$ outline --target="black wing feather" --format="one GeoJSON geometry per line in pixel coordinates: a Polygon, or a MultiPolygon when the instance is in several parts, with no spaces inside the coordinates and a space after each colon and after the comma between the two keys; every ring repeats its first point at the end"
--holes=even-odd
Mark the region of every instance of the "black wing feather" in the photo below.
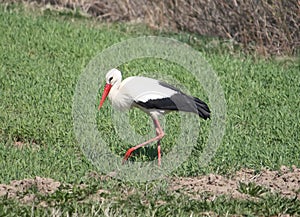
{"type": "Polygon", "coordinates": [[[207,104],[199,99],[198,98],[189,96],[185,94],[180,91],[178,91],[178,93],[173,95],[169,98],[153,99],[149,100],[146,102],[138,101],[134,101],[137,105],[147,109],[155,109],[171,111],[180,111],[196,113],[197,114],[201,117],[205,119],[210,118],[210,110],[207,104]]]}

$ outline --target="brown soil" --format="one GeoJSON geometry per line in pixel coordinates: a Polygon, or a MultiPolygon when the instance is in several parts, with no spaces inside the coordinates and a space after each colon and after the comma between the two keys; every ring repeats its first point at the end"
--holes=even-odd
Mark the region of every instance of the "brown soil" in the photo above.
{"type": "MultiPolygon", "coordinates": [[[[300,199],[300,169],[293,166],[291,170],[283,165],[279,171],[262,170],[260,173],[256,174],[254,170],[248,169],[243,169],[237,172],[230,179],[220,175],[212,174],[190,178],[180,177],[182,178],[171,178],[169,184],[169,189],[172,191],[179,192],[187,195],[194,199],[202,199],[208,195],[209,195],[208,199],[213,200],[218,196],[225,195],[233,198],[244,199],[251,199],[256,200],[257,198],[239,190],[241,183],[248,184],[253,183],[257,186],[262,186],[264,190],[263,192],[277,193],[284,197],[295,198],[300,199]]],[[[14,180],[9,183],[11,184],[0,184],[0,197],[6,196],[8,198],[14,198],[19,200],[24,203],[29,203],[34,201],[36,192],[45,195],[54,193],[61,185],[61,183],[49,178],[37,177],[33,179],[14,180]]],[[[108,194],[108,191],[100,189],[97,194],[90,198],[94,200],[102,200],[105,198],[97,198],[103,193],[108,194]]],[[[43,202],[39,205],[47,206],[43,202]]],[[[83,184],[81,187],[85,187],[83,184]]]]}
{"type": "Polygon", "coordinates": [[[0,184],[0,197],[3,196],[7,196],[7,198],[16,198],[21,200],[19,201],[26,203],[31,202],[34,200],[35,196],[34,192],[38,192],[42,194],[51,194],[55,192],[61,184],[62,183],[52,180],[54,179],[46,178],[36,177],[33,179],[13,180],[8,185],[4,184],[0,184]],[[25,193],[28,192],[28,194],[25,193]]]}
{"type": "Polygon", "coordinates": [[[278,193],[284,197],[295,198],[300,199],[300,169],[293,165],[292,170],[283,165],[279,171],[262,170],[259,174],[255,174],[255,171],[250,169],[243,169],[237,172],[233,177],[229,178],[219,175],[210,174],[206,176],[203,176],[191,178],[179,178],[173,179],[170,188],[175,191],[179,191],[184,193],[198,200],[204,193],[210,194],[212,199],[219,195],[226,195],[235,198],[248,199],[253,198],[247,194],[241,192],[240,187],[241,183],[247,184],[252,183],[256,186],[262,186],[265,190],[264,192],[278,193]]]}

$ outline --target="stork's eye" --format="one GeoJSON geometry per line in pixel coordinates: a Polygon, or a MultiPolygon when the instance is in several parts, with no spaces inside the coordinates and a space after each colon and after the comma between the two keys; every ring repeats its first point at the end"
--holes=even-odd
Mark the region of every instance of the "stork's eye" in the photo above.
{"type": "Polygon", "coordinates": [[[113,77],[110,77],[109,79],[109,83],[112,81],[113,77]]]}

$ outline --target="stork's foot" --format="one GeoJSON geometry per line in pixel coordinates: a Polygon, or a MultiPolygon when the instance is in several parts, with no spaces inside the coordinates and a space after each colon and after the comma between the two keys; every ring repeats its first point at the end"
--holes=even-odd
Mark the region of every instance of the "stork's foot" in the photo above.
{"type": "MultiPolygon", "coordinates": [[[[124,165],[126,161],[127,161],[129,157],[131,157],[134,150],[136,150],[136,147],[131,147],[133,148],[128,149],[122,161],[122,165],[124,165]]],[[[158,145],[157,149],[158,155],[158,166],[161,166],[161,152],[160,141],[158,141],[157,145],[158,145]]]]}
{"type": "Polygon", "coordinates": [[[122,165],[123,164],[127,161],[130,156],[131,158],[132,153],[135,149],[135,147],[131,148],[126,152],[126,153],[122,161],[122,165]]]}

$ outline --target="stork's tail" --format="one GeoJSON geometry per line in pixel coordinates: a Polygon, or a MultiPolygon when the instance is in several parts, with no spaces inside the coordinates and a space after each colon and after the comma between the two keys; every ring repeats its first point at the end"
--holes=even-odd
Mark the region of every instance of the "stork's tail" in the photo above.
{"type": "Polygon", "coordinates": [[[200,98],[193,97],[195,104],[197,108],[198,115],[202,118],[204,119],[208,119],[209,118],[210,120],[210,114],[211,112],[207,104],[199,99],[200,98]]]}

